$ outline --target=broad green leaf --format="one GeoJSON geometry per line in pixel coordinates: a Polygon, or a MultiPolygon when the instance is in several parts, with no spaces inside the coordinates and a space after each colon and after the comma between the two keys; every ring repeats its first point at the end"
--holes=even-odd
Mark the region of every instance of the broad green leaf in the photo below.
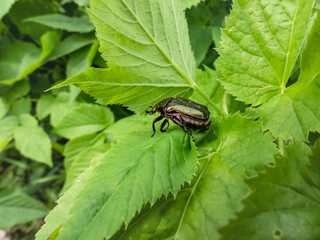
{"type": "Polygon", "coordinates": [[[96,132],[101,130],[114,122],[114,117],[112,112],[106,107],[100,106],[98,105],[81,103],[76,105],[70,109],[68,111],[55,127],[53,132],[58,134],[69,139],[73,139],[80,136],[96,132]]]}
{"type": "Polygon", "coordinates": [[[266,164],[273,161],[273,155],[277,150],[272,142],[273,138],[268,133],[263,133],[259,122],[243,117],[239,113],[224,119],[219,120],[215,122],[216,134],[216,138],[212,136],[212,140],[202,146],[207,151],[207,155],[200,158],[200,167],[191,186],[187,186],[181,190],[176,199],[170,197],[159,202],[155,206],[144,212],[131,223],[125,231],[119,233],[115,239],[218,239],[218,234],[217,229],[227,224],[228,220],[234,217],[234,213],[242,208],[240,201],[250,192],[243,179],[257,174],[255,173],[264,169],[266,164]]]}
{"type": "Polygon", "coordinates": [[[52,95],[48,94],[42,94],[40,98],[37,103],[36,109],[37,117],[40,121],[41,120],[48,116],[51,113],[55,99],[52,95]]]}
{"type": "Polygon", "coordinates": [[[92,43],[97,40],[93,34],[72,34],[72,35],[68,37],[62,41],[54,48],[52,52],[46,60],[47,61],[51,61],[66,55],[92,43]]]}
{"type": "Polygon", "coordinates": [[[48,165],[48,166],[52,166],[51,151],[51,144],[50,140],[48,136],[42,128],[38,126],[37,120],[29,114],[24,114],[19,116],[21,126],[17,127],[14,133],[15,145],[16,147],[22,155],[38,162],[44,163],[48,165]]]}
{"type": "Polygon", "coordinates": [[[19,123],[17,117],[15,116],[9,116],[0,120],[0,152],[4,149],[6,145],[10,142],[13,137],[13,134],[19,123]]]}
{"type": "Polygon", "coordinates": [[[28,222],[42,217],[46,215],[48,211],[42,203],[35,199],[17,190],[7,189],[0,189],[0,215],[2,216],[0,219],[0,228],[5,229],[13,226],[19,224],[23,224],[28,222]]]}
{"type": "Polygon", "coordinates": [[[318,16],[311,31],[305,47],[302,52],[301,63],[301,70],[299,78],[297,82],[286,89],[286,91],[282,94],[274,97],[257,109],[258,113],[261,114],[264,125],[264,127],[271,130],[274,135],[282,137],[286,139],[292,136],[302,139],[307,139],[308,131],[320,131],[320,78],[320,16],[318,16]]]}
{"type": "MultiPolygon", "coordinates": [[[[10,19],[18,28],[20,33],[29,35],[32,39],[38,43],[41,36],[52,29],[37,23],[32,23],[24,22],[23,20],[29,17],[39,15],[52,13],[57,10],[57,5],[53,1],[33,0],[18,0],[13,6],[8,14],[10,19]]],[[[3,0],[6,1],[8,0],[3,0]]]]}
{"type": "Polygon", "coordinates": [[[54,47],[58,42],[59,38],[56,32],[46,32],[41,38],[42,50],[38,48],[34,45],[30,43],[26,42],[17,41],[13,44],[0,46],[0,83],[5,84],[11,84],[22,79],[32,72],[38,68],[44,63],[44,59],[49,56],[52,51],[54,47]]]}
{"type": "Polygon", "coordinates": [[[73,183],[73,182],[85,169],[89,167],[91,160],[100,154],[104,153],[111,147],[105,143],[105,139],[102,135],[92,134],[91,135],[87,135],[79,137],[69,141],[65,146],[64,153],[63,153],[65,157],[64,161],[64,165],[66,170],[66,179],[63,188],[60,192],[65,192],[73,183]]]}
{"type": "Polygon", "coordinates": [[[4,0],[6,1],[1,1],[0,4],[0,20],[8,13],[11,7],[17,0],[4,0]]]}
{"type": "MultiPolygon", "coordinates": [[[[292,135],[301,138],[306,138],[309,130],[316,130],[320,125],[320,112],[314,107],[318,104],[318,97],[320,93],[319,87],[315,86],[315,80],[310,78],[306,81],[300,80],[287,88],[286,86],[306,35],[306,31],[311,14],[314,1],[310,0],[299,0],[279,2],[275,0],[266,2],[259,0],[250,1],[236,0],[233,6],[233,10],[226,23],[226,29],[222,31],[222,42],[219,51],[223,59],[222,72],[224,77],[221,81],[229,93],[233,94],[240,100],[255,106],[262,105],[256,109],[262,116],[264,128],[269,129],[277,136],[287,139],[292,135]]],[[[319,58],[314,60],[311,64],[319,64],[319,58]]],[[[311,36],[308,42],[313,41],[311,36]]]]}
{"type": "Polygon", "coordinates": [[[85,92],[97,99],[98,102],[102,104],[122,104],[125,106],[129,106],[129,109],[135,111],[142,113],[144,112],[148,105],[152,105],[162,100],[167,96],[181,96],[181,97],[190,95],[190,89],[188,85],[184,83],[180,84],[166,82],[158,83],[152,82],[152,80],[147,78],[139,77],[116,67],[104,69],[89,68],[86,72],[78,74],[67,80],[58,86],[63,86],[71,84],[75,85],[85,92]]]}
{"type": "Polygon", "coordinates": [[[95,41],[92,45],[81,49],[71,55],[67,63],[66,68],[66,72],[67,78],[69,78],[81,72],[83,72],[87,70],[92,64],[94,58],[97,52],[99,45],[98,41],[95,41]]]}
{"type": "Polygon", "coordinates": [[[96,28],[97,36],[100,42],[100,50],[110,69],[106,70],[98,70],[90,69],[84,74],[78,75],[55,87],[65,86],[69,84],[82,85],[80,88],[106,104],[111,103],[120,103],[141,114],[145,108],[145,104],[157,104],[156,98],[161,99],[174,96],[188,96],[195,89],[219,112],[208,96],[195,84],[195,62],[191,51],[184,12],[179,2],[167,0],[162,1],[158,0],[151,3],[150,0],[140,2],[132,1],[120,1],[92,0],[88,12],[90,17],[96,28]],[[92,88],[101,88],[98,92],[92,88]],[[100,100],[101,96],[108,96],[100,100]]]}
{"type": "Polygon", "coordinates": [[[87,15],[85,15],[81,17],[72,17],[55,13],[57,14],[49,14],[33,16],[28,18],[23,21],[26,22],[32,22],[41,24],[56,29],[60,29],[65,30],[71,32],[76,32],[83,33],[90,32],[94,30],[94,27],[90,21],[90,20],[87,15]]]}
{"type": "MultiPolygon", "coordinates": [[[[244,201],[245,207],[230,224],[221,230],[224,239],[230,240],[235,238],[236,240],[247,239],[249,235],[251,239],[317,239],[320,235],[320,227],[318,223],[320,222],[320,179],[311,179],[311,170],[319,176],[320,175],[319,166],[320,155],[318,154],[313,161],[309,161],[310,150],[304,143],[294,140],[285,150],[284,155],[276,157],[276,165],[268,168],[266,173],[262,173],[257,177],[247,181],[253,193],[244,201]]],[[[317,150],[319,154],[319,145],[317,150]]]]}
{"type": "MultiPolygon", "coordinates": [[[[61,226],[57,239],[98,239],[109,238],[120,228],[123,223],[128,223],[147,201],[153,203],[159,198],[170,193],[176,194],[184,182],[190,182],[196,167],[196,159],[197,153],[194,145],[189,136],[177,127],[171,127],[168,132],[156,134],[153,138],[150,137],[152,130],[151,126],[152,116],[144,117],[134,116],[129,119],[136,119],[131,126],[127,128],[127,136],[122,138],[105,154],[94,161],[92,166],[87,169],[79,178],[62,199],[65,212],[59,207],[47,216],[52,220],[46,219],[46,223],[38,235],[38,239],[46,239],[56,229],[61,226]],[[83,188],[77,194],[73,191],[78,188],[83,188]],[[71,192],[75,193],[77,197],[69,196],[71,192]],[[82,177],[85,177],[85,184],[82,184],[82,177]],[[91,172],[89,177],[87,172],[91,172]],[[67,198],[71,198],[70,202],[67,198]]],[[[125,118],[114,124],[127,126],[125,118]]]]}
{"type": "Polygon", "coordinates": [[[30,97],[25,97],[27,98],[22,98],[14,102],[12,106],[11,113],[13,115],[19,116],[19,115],[23,114],[30,113],[31,109],[31,101],[30,97]]]}

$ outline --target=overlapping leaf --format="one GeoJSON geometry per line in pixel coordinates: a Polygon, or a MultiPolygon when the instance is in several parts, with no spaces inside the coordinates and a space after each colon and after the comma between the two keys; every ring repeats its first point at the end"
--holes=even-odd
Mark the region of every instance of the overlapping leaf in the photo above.
{"type": "Polygon", "coordinates": [[[96,69],[91,69],[68,80],[59,86],[74,84],[104,103],[120,103],[135,111],[141,112],[145,110],[146,104],[153,104],[164,98],[174,96],[187,96],[191,94],[193,87],[203,93],[195,84],[195,61],[191,51],[183,9],[178,1],[167,0],[163,1],[117,1],[93,0],[90,4],[89,15],[96,28],[97,36],[100,42],[102,55],[108,62],[109,69],[102,70],[96,69]]]}
{"type": "Polygon", "coordinates": [[[139,216],[129,226],[127,230],[115,236],[115,239],[217,239],[218,237],[217,229],[226,224],[229,219],[234,217],[234,212],[239,211],[241,207],[240,201],[250,192],[243,180],[247,177],[255,175],[257,171],[263,170],[266,164],[273,161],[273,154],[277,151],[275,147],[272,143],[273,139],[269,134],[262,133],[260,124],[250,119],[241,117],[239,113],[226,119],[223,119],[217,122],[217,139],[203,146],[208,150],[208,155],[202,158],[201,163],[201,167],[191,186],[183,189],[178,195],[176,201],[172,198],[160,202],[150,209],[139,216]]]}
{"type": "MultiPolygon", "coordinates": [[[[222,82],[228,91],[239,99],[255,106],[263,104],[257,109],[262,116],[265,128],[269,129],[277,136],[287,138],[292,135],[305,139],[309,130],[319,130],[320,122],[320,112],[314,106],[320,102],[312,104],[320,94],[320,90],[315,83],[315,79],[310,79],[303,81],[301,76],[298,82],[287,88],[286,84],[299,54],[305,35],[314,2],[306,0],[284,1],[273,0],[267,2],[259,0],[251,1],[235,0],[231,15],[226,24],[226,28],[222,33],[222,45],[219,51],[223,59],[222,72],[224,76],[222,82]],[[309,125],[311,116],[313,123],[309,125]]],[[[307,48],[312,48],[318,43],[310,36],[307,48]]],[[[319,58],[314,57],[309,63],[313,65],[319,63],[319,58]]]]}
{"type": "MultiPolygon", "coordinates": [[[[39,233],[37,239],[46,239],[59,227],[57,239],[68,239],[72,238],[83,239],[100,239],[111,237],[124,223],[128,224],[137,212],[149,201],[153,203],[163,195],[167,195],[171,192],[176,195],[184,181],[190,182],[195,171],[197,153],[194,145],[189,136],[180,129],[172,128],[166,133],[158,134],[151,138],[152,129],[150,123],[152,118],[134,116],[131,126],[126,129],[126,136],[119,139],[117,144],[101,157],[95,160],[92,166],[79,177],[78,182],[74,184],[61,200],[63,207],[58,207],[50,213],[43,228],[39,233]],[[82,177],[86,179],[82,184],[82,177]],[[71,192],[77,196],[70,196],[71,192]],[[75,189],[79,191],[74,193],[75,189]]],[[[123,133],[127,118],[116,123],[113,135],[117,135],[116,129],[123,133]]]]}
{"type": "Polygon", "coordinates": [[[248,239],[248,235],[253,239],[317,239],[320,235],[320,228],[318,223],[320,222],[320,181],[319,177],[313,178],[320,175],[319,160],[320,160],[319,149],[319,143],[314,152],[314,159],[309,161],[310,150],[305,143],[294,141],[285,149],[284,156],[277,157],[275,167],[270,167],[267,172],[247,181],[253,192],[244,202],[245,206],[244,210],[238,214],[237,219],[232,221],[229,225],[221,230],[224,239],[230,240],[233,239],[248,239]]]}

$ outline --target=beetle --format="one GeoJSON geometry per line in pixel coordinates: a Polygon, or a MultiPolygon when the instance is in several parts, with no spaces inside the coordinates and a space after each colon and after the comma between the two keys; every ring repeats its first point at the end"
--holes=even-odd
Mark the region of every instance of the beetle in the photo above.
{"type": "Polygon", "coordinates": [[[150,106],[151,110],[149,111],[146,110],[146,113],[152,115],[157,112],[161,115],[154,119],[152,125],[153,129],[153,133],[151,137],[153,137],[155,133],[155,123],[165,118],[160,127],[160,131],[164,132],[168,129],[169,125],[169,121],[171,121],[178,125],[187,133],[194,139],[192,135],[188,130],[187,126],[192,128],[203,129],[208,130],[211,122],[210,117],[210,113],[207,107],[187,99],[178,97],[170,97],[172,98],[167,98],[157,103],[154,107],[150,106]],[[164,128],[167,123],[168,125],[166,129],[164,128]]]}

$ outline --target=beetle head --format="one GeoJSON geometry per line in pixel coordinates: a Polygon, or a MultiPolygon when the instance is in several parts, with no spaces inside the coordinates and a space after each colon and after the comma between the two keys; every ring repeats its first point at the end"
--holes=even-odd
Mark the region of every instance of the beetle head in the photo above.
{"type": "Polygon", "coordinates": [[[145,111],[146,113],[152,115],[157,111],[156,108],[157,107],[153,107],[150,105],[148,106],[152,109],[150,111],[146,110],[145,111]]]}

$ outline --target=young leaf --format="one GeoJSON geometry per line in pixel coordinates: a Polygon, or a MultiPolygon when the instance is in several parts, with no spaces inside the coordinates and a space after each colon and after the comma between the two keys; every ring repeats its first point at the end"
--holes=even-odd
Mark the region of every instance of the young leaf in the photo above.
{"type": "Polygon", "coordinates": [[[21,125],[16,129],[14,133],[15,145],[21,154],[35,161],[47,164],[48,166],[52,166],[51,151],[51,142],[48,136],[41,127],[39,127],[36,119],[28,114],[24,114],[19,116],[21,125]]]}
{"type": "Polygon", "coordinates": [[[22,98],[14,102],[12,106],[11,113],[13,115],[19,116],[19,115],[23,114],[30,113],[31,109],[31,101],[30,97],[25,97],[27,98],[22,98]]]}
{"type": "Polygon", "coordinates": [[[230,218],[234,217],[234,212],[239,211],[242,207],[240,201],[250,192],[243,179],[255,175],[257,171],[263,170],[266,164],[273,161],[273,155],[277,150],[272,142],[273,138],[268,134],[261,131],[260,123],[248,118],[241,117],[239,113],[222,120],[216,121],[216,133],[217,139],[202,146],[208,150],[208,155],[200,158],[201,167],[198,172],[191,186],[182,189],[175,200],[171,197],[167,200],[163,200],[150,209],[139,216],[129,225],[128,229],[120,234],[117,239],[218,239],[218,234],[217,229],[225,225],[230,218]]]}
{"type": "MultiPolygon", "coordinates": [[[[247,182],[253,192],[244,202],[245,206],[244,210],[238,214],[237,218],[221,230],[224,239],[248,239],[248,235],[253,239],[317,239],[320,235],[320,227],[318,223],[320,222],[320,179],[311,179],[311,171],[320,176],[319,165],[320,155],[313,161],[309,161],[310,150],[305,143],[294,140],[285,150],[285,155],[276,157],[276,166],[268,169],[266,173],[262,173],[258,177],[251,179],[247,182]]],[[[318,144],[316,152],[320,149],[318,144]]]]}
{"type": "Polygon", "coordinates": [[[290,136],[295,136],[301,139],[306,139],[309,131],[320,131],[320,78],[320,21],[319,10],[318,12],[318,16],[307,40],[307,44],[303,50],[301,56],[301,70],[299,78],[297,82],[286,89],[285,93],[274,97],[257,109],[257,110],[261,115],[265,128],[270,129],[276,136],[280,136],[287,139],[290,136]]]}
{"type": "MultiPolygon", "coordinates": [[[[105,154],[93,163],[95,167],[91,167],[82,174],[79,179],[80,183],[76,183],[66,192],[67,196],[77,188],[81,186],[82,176],[87,176],[87,172],[91,170],[91,175],[85,180],[86,182],[81,191],[70,201],[63,197],[65,212],[58,221],[47,222],[43,229],[50,229],[50,233],[46,230],[41,231],[41,239],[47,238],[55,229],[61,226],[58,239],[68,239],[72,238],[83,239],[97,239],[110,238],[124,223],[128,224],[135,214],[143,205],[149,201],[153,203],[162,195],[167,195],[171,192],[176,195],[183,182],[190,181],[195,170],[197,162],[196,158],[197,154],[195,147],[189,136],[180,129],[170,128],[169,133],[158,133],[152,139],[150,136],[152,132],[151,123],[153,118],[147,117],[132,116],[133,124],[127,128],[127,136],[122,138],[105,154]]],[[[126,124],[126,119],[118,121],[115,125],[126,124]]],[[[51,215],[57,215],[54,210],[51,215]]]]}
{"type": "Polygon", "coordinates": [[[18,123],[18,118],[15,116],[9,116],[0,120],[0,152],[4,149],[6,145],[10,142],[13,137],[13,134],[15,130],[18,126],[19,122],[18,123]]]}
{"type": "Polygon", "coordinates": [[[71,17],[60,14],[46,14],[44,15],[39,15],[30,17],[24,20],[24,22],[32,22],[37,23],[51,27],[56,29],[60,29],[65,30],[71,32],[76,32],[83,33],[90,32],[94,30],[94,27],[90,21],[90,19],[85,15],[81,17],[71,17]]]}
{"type": "Polygon", "coordinates": [[[114,117],[112,112],[106,107],[101,106],[92,104],[86,104],[82,103],[76,105],[72,107],[55,127],[53,131],[54,132],[66,138],[71,139],[84,135],[96,132],[103,129],[107,126],[112,124],[114,121],[114,117]]]}
{"type": "Polygon", "coordinates": [[[46,215],[48,211],[44,205],[40,202],[33,198],[19,191],[10,189],[0,189],[0,212],[2,217],[0,219],[0,228],[5,229],[13,226],[18,224],[22,224],[32,220],[40,218],[46,215]]]}
{"type": "MultiPolygon", "coordinates": [[[[235,0],[230,18],[226,21],[226,28],[222,33],[222,43],[219,51],[223,59],[222,72],[225,78],[221,80],[226,89],[240,100],[255,106],[262,104],[257,110],[262,116],[265,128],[269,129],[277,136],[287,138],[293,135],[300,138],[306,138],[308,131],[317,129],[320,125],[320,112],[314,106],[320,103],[315,103],[320,93],[320,89],[315,86],[314,78],[307,81],[300,81],[286,88],[286,84],[290,76],[304,40],[314,1],[304,0],[296,0],[292,2],[264,1],[257,0],[251,1],[235,0]],[[309,125],[312,120],[313,124],[309,125]]],[[[311,63],[316,65],[319,60],[311,63]]]]}
{"type": "Polygon", "coordinates": [[[30,43],[25,42],[17,41],[13,44],[0,46],[0,82],[3,84],[11,84],[22,79],[26,76],[31,73],[38,68],[44,63],[44,59],[51,53],[54,47],[58,42],[59,38],[56,32],[46,32],[41,38],[42,50],[38,48],[34,45],[30,43]]]}

